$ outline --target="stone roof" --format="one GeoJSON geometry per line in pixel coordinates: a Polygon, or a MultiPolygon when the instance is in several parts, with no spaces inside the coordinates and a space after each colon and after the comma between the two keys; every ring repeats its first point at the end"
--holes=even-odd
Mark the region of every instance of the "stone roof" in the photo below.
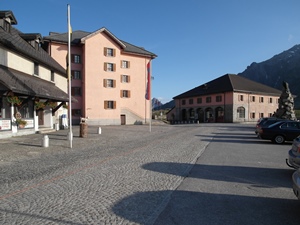
{"type": "Polygon", "coordinates": [[[262,84],[234,74],[226,74],[222,76],[207,83],[201,85],[181,94],[174,97],[173,99],[176,99],[192,97],[204,95],[221,93],[226,92],[240,92],[258,94],[263,94],[279,96],[281,95],[281,91],[271,87],[262,84]]]}
{"type": "MultiPolygon", "coordinates": [[[[148,51],[142,47],[138,47],[127,42],[120,40],[109,31],[105,28],[102,28],[94,32],[87,32],[79,30],[75,31],[72,32],[71,44],[77,45],[81,43],[83,44],[85,40],[86,39],[94,34],[101,32],[104,32],[120,45],[124,53],[133,54],[137,54],[147,56],[151,56],[149,57],[154,58],[158,56],[153,53],[149,51],[148,51]]],[[[50,41],[54,41],[63,43],[67,43],[68,41],[68,33],[60,33],[50,32],[50,36],[45,36],[44,39],[45,42],[50,41]]]]}
{"type": "Polygon", "coordinates": [[[51,70],[65,77],[67,77],[66,72],[66,70],[56,61],[45,51],[41,48],[36,49],[21,37],[20,35],[26,36],[26,34],[24,34],[15,28],[11,26],[11,31],[9,32],[6,31],[0,27],[0,46],[4,47],[15,53],[16,55],[20,55],[33,61],[38,63],[51,70]]]}
{"type": "Polygon", "coordinates": [[[63,91],[57,87],[56,87],[54,83],[47,81],[35,76],[26,74],[16,70],[10,69],[4,66],[0,66],[0,87],[1,84],[13,92],[20,95],[24,95],[42,98],[59,101],[66,102],[69,98],[68,94],[63,91]]]}
{"type": "Polygon", "coordinates": [[[68,94],[63,91],[57,87],[56,87],[54,83],[41,79],[35,76],[26,74],[19,71],[8,68],[4,66],[0,65],[0,87],[3,86],[15,93],[20,95],[24,95],[42,98],[59,101],[67,102],[69,98],[68,94]]]}

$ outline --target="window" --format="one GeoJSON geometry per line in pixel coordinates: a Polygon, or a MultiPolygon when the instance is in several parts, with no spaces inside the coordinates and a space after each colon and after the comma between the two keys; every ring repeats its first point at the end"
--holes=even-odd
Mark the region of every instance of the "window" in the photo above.
{"type": "Polygon", "coordinates": [[[189,99],[189,104],[193,104],[193,99],[189,99]]]}
{"type": "Polygon", "coordinates": [[[250,115],[251,118],[254,119],[255,119],[255,113],[253,111],[250,115]]]}
{"type": "Polygon", "coordinates": [[[259,113],[260,118],[263,118],[264,117],[264,113],[259,113]]]}
{"type": "Polygon", "coordinates": [[[51,71],[51,81],[54,82],[55,80],[55,76],[54,71],[51,71]]]}
{"type": "Polygon", "coordinates": [[[111,48],[104,48],[104,54],[105,56],[114,57],[115,55],[115,49],[111,48]]]}
{"type": "Polygon", "coordinates": [[[263,103],[264,102],[264,98],[262,97],[260,97],[259,100],[260,103],[263,103]]]}
{"type": "Polygon", "coordinates": [[[206,103],[211,103],[211,97],[206,97],[206,103]]]}
{"type": "Polygon", "coordinates": [[[106,71],[110,71],[111,72],[116,71],[115,66],[115,64],[113,63],[104,63],[104,70],[106,71]]]}
{"type": "Polygon", "coordinates": [[[81,96],[82,95],[81,90],[81,88],[79,87],[72,87],[71,90],[71,95],[74,96],[81,96]]]}
{"type": "Polygon", "coordinates": [[[106,87],[115,88],[116,86],[116,81],[112,79],[104,79],[103,82],[103,86],[106,87]]]}
{"type": "Polygon", "coordinates": [[[80,55],[72,54],[71,57],[71,62],[73,63],[80,64],[81,63],[81,59],[80,55]]]}
{"type": "Polygon", "coordinates": [[[270,104],[271,102],[272,104],[273,100],[270,96],[269,101],[270,104]]]}
{"type": "Polygon", "coordinates": [[[255,102],[255,96],[251,96],[251,101],[254,102],[255,102]]]}
{"type": "Polygon", "coordinates": [[[81,71],[73,70],[71,71],[72,79],[78,80],[81,80],[81,71]]]}
{"type": "Polygon", "coordinates": [[[80,117],[81,115],[81,109],[72,109],[72,116],[80,117]]]}
{"type": "Polygon", "coordinates": [[[240,119],[245,118],[245,108],[243,107],[238,107],[237,110],[237,118],[242,118],[240,119]]]}
{"type": "Polygon", "coordinates": [[[38,77],[39,73],[39,64],[38,63],[34,63],[34,75],[37,75],[38,77]]]}
{"type": "Polygon", "coordinates": [[[293,129],[298,130],[299,129],[298,124],[297,122],[285,122],[287,123],[283,123],[280,127],[283,129],[292,129],[295,130],[293,129]]]}
{"type": "Polygon", "coordinates": [[[121,98],[129,98],[130,96],[130,91],[128,90],[123,90],[119,91],[122,92],[120,94],[121,98]]]}
{"type": "Polygon", "coordinates": [[[186,100],[182,100],[182,105],[185,105],[186,104],[186,100]]]}
{"type": "Polygon", "coordinates": [[[200,104],[202,103],[202,98],[197,98],[197,103],[200,104]]]}
{"type": "Polygon", "coordinates": [[[126,75],[121,75],[121,82],[124,83],[129,83],[130,81],[130,76],[126,75]]]}
{"type": "Polygon", "coordinates": [[[11,27],[11,25],[8,21],[4,20],[3,19],[4,25],[3,23],[4,27],[4,30],[10,33],[11,27]]]}
{"type": "Polygon", "coordinates": [[[239,101],[243,101],[244,100],[243,96],[244,97],[243,95],[238,95],[238,99],[239,101]]]}
{"type": "Polygon", "coordinates": [[[220,95],[218,96],[216,96],[216,102],[222,102],[222,96],[220,95]]]}
{"type": "Polygon", "coordinates": [[[104,101],[104,109],[116,109],[116,102],[114,101],[104,101]]]}
{"type": "Polygon", "coordinates": [[[130,66],[130,62],[129,61],[121,60],[121,68],[129,68],[130,66]]]}

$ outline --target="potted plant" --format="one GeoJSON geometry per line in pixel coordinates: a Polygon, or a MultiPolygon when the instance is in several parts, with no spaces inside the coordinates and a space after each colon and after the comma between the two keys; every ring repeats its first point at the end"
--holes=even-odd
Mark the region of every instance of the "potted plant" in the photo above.
{"type": "Polygon", "coordinates": [[[45,108],[45,103],[40,101],[35,101],[35,106],[36,110],[43,109],[45,108]]]}
{"type": "Polygon", "coordinates": [[[27,121],[20,119],[22,118],[17,118],[19,119],[16,119],[16,122],[19,128],[23,128],[27,125],[27,121]]]}
{"type": "Polygon", "coordinates": [[[17,96],[7,96],[6,98],[7,102],[13,105],[20,106],[22,104],[22,100],[17,96]]]}

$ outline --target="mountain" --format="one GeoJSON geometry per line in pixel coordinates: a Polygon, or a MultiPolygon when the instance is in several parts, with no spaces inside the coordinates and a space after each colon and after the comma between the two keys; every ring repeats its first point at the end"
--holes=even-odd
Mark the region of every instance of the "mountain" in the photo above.
{"type": "Polygon", "coordinates": [[[175,106],[175,102],[176,101],[172,100],[170,102],[163,104],[158,100],[159,99],[154,98],[152,100],[152,109],[155,110],[170,109],[174,107],[175,106]]]}
{"type": "Polygon", "coordinates": [[[154,98],[152,98],[152,109],[154,110],[159,107],[163,105],[158,99],[154,98]]]}
{"type": "Polygon", "coordinates": [[[237,74],[239,75],[260,83],[264,84],[277,89],[282,90],[283,88],[283,81],[286,81],[289,85],[290,90],[293,95],[299,96],[299,97],[294,99],[295,103],[295,108],[300,108],[300,49],[300,45],[296,45],[288,50],[282,52],[265,61],[258,63],[254,62],[249,66],[241,73],[237,74]]]}

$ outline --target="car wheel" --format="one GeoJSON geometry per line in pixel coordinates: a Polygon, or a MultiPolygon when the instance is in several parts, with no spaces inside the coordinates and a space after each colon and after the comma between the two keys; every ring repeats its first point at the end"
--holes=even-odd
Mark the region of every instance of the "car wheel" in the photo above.
{"type": "Polygon", "coordinates": [[[277,144],[282,144],[286,141],[285,140],[284,136],[280,135],[278,135],[274,137],[273,142],[277,144]]]}

